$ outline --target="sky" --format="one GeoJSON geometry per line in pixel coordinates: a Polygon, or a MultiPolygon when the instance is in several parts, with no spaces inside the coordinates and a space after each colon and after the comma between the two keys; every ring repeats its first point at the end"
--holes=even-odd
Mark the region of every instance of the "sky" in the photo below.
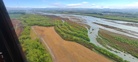
{"type": "Polygon", "coordinates": [[[133,9],[131,8],[136,9],[134,8],[138,9],[138,0],[3,0],[6,6],[6,7],[17,8],[101,8],[99,9],[103,8],[118,9],[123,9],[128,8],[133,9]]]}

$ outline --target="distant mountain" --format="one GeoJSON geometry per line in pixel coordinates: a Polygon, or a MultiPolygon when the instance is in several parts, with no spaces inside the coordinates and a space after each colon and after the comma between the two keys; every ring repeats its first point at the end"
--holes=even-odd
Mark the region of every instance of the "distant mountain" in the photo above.
{"type": "Polygon", "coordinates": [[[138,13],[138,9],[111,9],[107,8],[101,9],[87,8],[20,8],[16,7],[18,8],[13,7],[15,8],[11,7],[7,7],[7,10],[23,10],[30,11],[28,10],[39,11],[54,11],[52,12],[57,11],[55,12],[60,11],[61,12],[62,11],[66,11],[75,12],[79,12],[77,11],[82,12],[86,12],[90,13],[94,12],[98,13],[105,12],[116,12],[129,13],[138,13]]]}

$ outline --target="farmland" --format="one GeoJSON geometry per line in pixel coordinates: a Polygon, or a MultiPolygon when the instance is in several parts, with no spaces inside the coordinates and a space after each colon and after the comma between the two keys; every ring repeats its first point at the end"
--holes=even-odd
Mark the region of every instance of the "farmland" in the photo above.
{"type": "MultiPolygon", "coordinates": [[[[51,39],[55,39],[51,37],[53,36],[51,35],[46,33],[47,32],[46,30],[54,31],[51,33],[53,34],[54,32],[58,35],[53,35],[58,37],[63,40],[58,40],[66,43],[67,42],[71,43],[71,45],[68,45],[69,46],[76,47],[76,48],[77,49],[83,48],[87,50],[88,49],[89,51],[88,51],[91,55],[90,51],[92,52],[98,56],[103,58],[104,61],[109,61],[126,62],[128,61],[124,60],[118,56],[98,46],[97,46],[90,42],[90,38],[88,36],[88,32],[86,28],[85,29],[86,24],[79,24],[75,22],[71,21],[68,19],[55,16],[48,16],[33,14],[25,14],[27,15],[23,15],[18,19],[22,21],[20,21],[23,25],[23,29],[24,29],[19,39],[22,45],[24,51],[27,57],[28,61],[34,61],[38,60],[38,62],[43,59],[45,61],[51,62],[54,61],[62,61],[62,60],[61,60],[55,59],[55,60],[53,59],[53,55],[60,54],[55,57],[61,56],[59,58],[61,59],[62,56],[59,55],[62,53],[56,53],[58,49],[58,51],[64,49],[65,52],[63,53],[68,53],[68,54],[66,58],[64,59],[63,60],[67,60],[70,62],[71,59],[69,59],[70,56],[72,57],[79,57],[76,59],[72,59],[72,61],[78,61],[82,60],[80,59],[81,57],[76,56],[72,56],[73,53],[70,52],[68,50],[72,51],[73,52],[78,51],[72,48],[69,49],[65,50],[66,48],[59,47],[58,46],[56,51],[55,46],[50,46],[51,51],[49,51],[48,47],[43,43],[39,41],[42,41],[42,38],[46,43],[53,44],[55,43],[50,43],[47,41],[58,42],[56,41],[49,40],[51,39]],[[39,53],[31,57],[30,57],[34,52],[38,52],[39,52],[39,53]],[[31,27],[34,26],[33,28],[37,33],[38,34],[34,33],[34,32],[31,27]],[[39,49],[35,47],[36,46],[40,46],[40,52],[39,49]],[[41,58],[35,59],[33,58],[38,57],[39,57],[40,54],[41,58]],[[76,45],[79,44],[80,46],[81,47],[77,47],[75,45],[76,45]],[[32,53],[32,49],[38,49],[33,51],[32,53]],[[50,39],[48,38],[46,38],[50,36],[51,36],[50,39]],[[42,54],[46,54],[47,55],[42,55],[42,54]],[[32,43],[31,44],[27,44],[30,43],[32,43]],[[33,45],[33,44],[35,45],[34,47],[33,45]],[[30,42],[35,42],[33,43],[30,42]],[[55,52],[50,52],[53,51],[55,52]],[[32,47],[30,47],[31,45],[32,47]],[[72,49],[74,50],[70,50],[72,49]],[[51,27],[53,28],[50,28],[51,27]],[[78,60],[79,59],[81,60],[78,60]],[[73,43],[73,45],[72,44],[73,43]]],[[[132,40],[127,39],[117,36],[108,36],[110,37],[102,36],[106,34],[100,34],[105,32],[107,31],[100,31],[99,34],[100,37],[103,38],[105,37],[108,38],[112,37],[113,38],[123,44],[124,43],[128,45],[128,46],[131,45],[135,46],[133,48],[135,49],[136,49],[137,45],[135,42],[136,40],[133,42],[130,41],[134,41],[132,40]],[[125,42],[120,40],[128,40],[129,42],[125,42]]],[[[132,49],[131,47],[129,51],[122,47],[121,48],[115,45],[113,45],[114,43],[108,45],[122,51],[126,51],[131,54],[137,57],[137,52],[133,52],[137,50],[131,50],[132,49]]],[[[107,43],[99,38],[97,38],[98,42],[103,45],[110,43],[108,41],[107,43]]],[[[87,62],[91,61],[95,61],[96,57],[95,59],[87,60],[89,61],[83,60],[87,62]]],[[[81,52],[81,53],[76,54],[75,52],[74,54],[78,55],[79,54],[89,55],[90,54],[85,54],[81,52]]],[[[62,47],[66,47],[65,45],[62,47]]],[[[47,31],[50,33],[52,32],[47,31]]],[[[115,43],[116,44],[118,44],[119,43],[115,43]]],[[[55,40],[57,40],[56,38],[55,40]]],[[[68,43],[66,44],[67,45],[68,43]]]]}
{"type": "Polygon", "coordinates": [[[70,62],[74,62],[72,61],[78,62],[82,62],[80,61],[85,62],[90,62],[92,61],[97,62],[95,61],[101,62],[99,61],[106,62],[111,62],[111,61],[96,53],[90,50],[79,44],[78,43],[64,40],[58,35],[54,29],[54,27],[47,27],[35,26],[33,27],[36,32],[39,33],[37,34],[41,36],[40,37],[44,39],[44,40],[49,46],[55,57],[55,61],[53,62],[65,62],[63,61],[70,62]],[[100,57],[101,57],[101,59],[97,59],[100,57]]]}
{"type": "MultiPolygon", "coordinates": [[[[47,27],[51,26],[55,26],[56,31],[59,31],[57,29],[59,26],[60,28],[62,24],[63,26],[61,27],[66,28],[64,25],[66,25],[66,26],[71,28],[69,29],[73,29],[72,30],[78,28],[77,29],[77,30],[71,32],[71,30],[70,32],[71,33],[72,33],[70,36],[70,37],[66,37],[67,34],[65,36],[65,34],[63,35],[67,38],[64,38],[64,39],[72,41],[75,41],[87,47],[87,48],[84,49],[90,48],[89,49],[93,47],[86,44],[90,44],[88,43],[89,41],[89,39],[87,35],[87,31],[86,28],[79,28],[79,26],[77,25],[75,26],[77,28],[73,28],[75,27],[74,26],[72,26],[71,26],[67,23],[69,23],[71,24],[71,22],[66,23],[68,22],[65,22],[63,25],[63,22],[56,20],[58,21],[53,20],[49,18],[44,17],[46,18],[43,17],[45,16],[31,15],[26,15],[28,16],[23,16],[21,19],[23,24],[26,26],[28,26],[28,29],[27,28],[23,30],[27,31],[26,30],[28,31],[29,30],[30,32],[30,27],[29,26],[37,25],[42,26],[47,26],[47,27]],[[44,23],[38,24],[40,23],[36,21],[39,20],[41,19],[41,22],[45,22],[46,23],[44,23]],[[75,32],[76,34],[75,35],[77,36],[75,36],[71,38],[69,38],[73,35],[74,35],[75,32]],[[83,36],[78,35],[77,33],[82,33],[81,35],[83,36]],[[32,24],[30,21],[30,20],[34,22],[32,24]],[[50,20],[50,22],[48,22],[46,21],[50,20]],[[51,22],[55,22],[53,24],[51,22]],[[36,18],[39,17],[39,19],[36,18]],[[83,37],[87,36],[86,37],[86,38],[83,37]],[[81,31],[82,30],[84,31],[81,31]],[[71,40],[72,39],[74,40],[71,40]]],[[[23,39],[32,39],[27,35],[30,33],[26,33],[27,36],[22,35],[20,38],[20,40],[23,45],[23,47],[25,47],[26,46],[26,42],[29,43],[23,39]]],[[[25,52],[26,50],[26,48],[23,48],[24,50],[25,52]]],[[[106,61],[108,60],[106,59],[102,59],[106,61]]],[[[93,53],[97,55],[97,53],[94,53],[93,51],[93,53]]],[[[28,59],[29,60],[30,60],[29,56],[28,59]]],[[[61,35],[63,34],[58,33],[61,35]]],[[[24,31],[23,33],[25,34],[24,31]]],[[[68,32],[65,33],[69,33],[69,32],[68,32]]],[[[36,40],[38,41],[37,38],[36,40]]],[[[102,57],[101,54],[100,56],[102,57]]],[[[91,59],[94,60],[96,59],[91,59]]],[[[32,35],[31,36],[32,38],[32,35]]],[[[90,50],[89,51],[90,53],[90,50]]]]}

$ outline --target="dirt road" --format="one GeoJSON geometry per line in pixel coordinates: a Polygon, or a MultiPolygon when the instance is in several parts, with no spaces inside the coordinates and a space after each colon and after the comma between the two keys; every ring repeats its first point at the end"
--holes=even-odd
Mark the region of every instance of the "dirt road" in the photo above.
{"type": "Polygon", "coordinates": [[[103,56],[94,52],[79,44],[74,42],[64,40],[58,35],[54,29],[54,27],[46,27],[34,26],[32,27],[33,29],[42,40],[43,38],[43,43],[46,43],[47,49],[51,51],[48,51],[54,56],[53,61],[54,62],[113,62],[103,56]]]}

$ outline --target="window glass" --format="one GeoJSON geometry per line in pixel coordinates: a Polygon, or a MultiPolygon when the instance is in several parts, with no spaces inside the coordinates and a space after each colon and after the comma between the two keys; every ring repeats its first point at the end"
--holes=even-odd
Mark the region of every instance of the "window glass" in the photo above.
{"type": "Polygon", "coordinates": [[[10,17],[16,33],[18,37],[24,53],[28,62],[115,62],[137,62],[138,60],[138,6],[138,1],[136,0],[13,0],[3,0],[10,17]]]}

